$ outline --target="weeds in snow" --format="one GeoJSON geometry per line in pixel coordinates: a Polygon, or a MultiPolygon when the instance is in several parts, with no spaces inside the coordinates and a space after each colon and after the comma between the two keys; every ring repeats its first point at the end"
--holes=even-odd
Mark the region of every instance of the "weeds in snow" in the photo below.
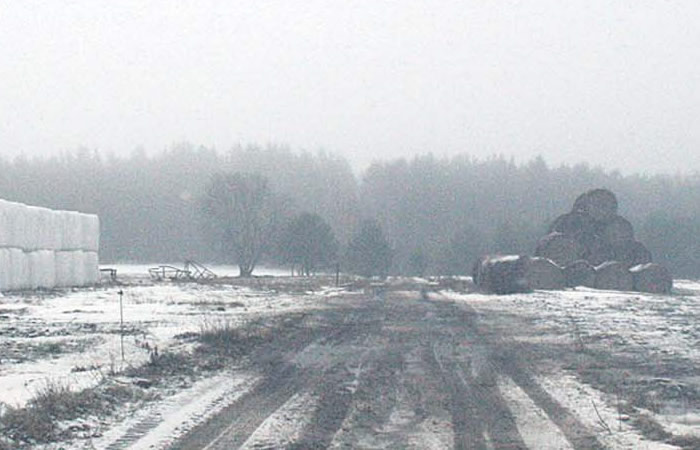
{"type": "Polygon", "coordinates": [[[136,399],[141,397],[140,391],[131,386],[112,383],[105,383],[95,388],[75,392],[65,383],[53,381],[47,383],[24,407],[18,408],[8,406],[0,419],[0,449],[29,447],[36,444],[52,442],[65,438],[69,431],[63,429],[59,426],[60,422],[73,420],[90,415],[104,415],[110,412],[116,404],[136,399]]]}
{"type": "Polygon", "coordinates": [[[200,327],[199,339],[204,348],[202,350],[226,355],[236,357],[246,354],[252,347],[268,340],[272,338],[272,332],[270,328],[259,322],[251,322],[240,325],[232,322],[231,320],[214,318],[204,320],[200,327]]]}

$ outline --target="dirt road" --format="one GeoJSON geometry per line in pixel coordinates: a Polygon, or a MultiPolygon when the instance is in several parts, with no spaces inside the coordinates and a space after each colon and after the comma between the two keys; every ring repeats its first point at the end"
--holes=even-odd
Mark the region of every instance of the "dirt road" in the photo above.
{"type": "Polygon", "coordinates": [[[286,448],[416,448],[565,448],[586,449],[605,448],[593,432],[536,382],[536,367],[531,367],[528,354],[519,347],[483,325],[478,313],[466,304],[457,304],[435,295],[404,291],[350,296],[327,310],[313,313],[292,339],[285,338],[259,350],[252,360],[264,377],[255,387],[220,413],[191,431],[172,447],[177,449],[286,448]],[[524,394],[537,420],[523,421],[521,409],[503,396],[503,385],[513,385],[524,394]],[[522,436],[527,426],[538,427],[522,436]]]}

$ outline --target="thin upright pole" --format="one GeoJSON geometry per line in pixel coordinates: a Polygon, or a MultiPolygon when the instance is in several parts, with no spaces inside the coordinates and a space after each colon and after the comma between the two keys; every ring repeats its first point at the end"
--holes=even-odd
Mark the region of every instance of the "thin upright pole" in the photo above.
{"type": "Polygon", "coordinates": [[[124,353],[124,332],[123,309],[123,296],[124,292],[120,289],[118,292],[119,297],[120,311],[120,342],[121,358],[123,363],[125,358],[124,353]]]}

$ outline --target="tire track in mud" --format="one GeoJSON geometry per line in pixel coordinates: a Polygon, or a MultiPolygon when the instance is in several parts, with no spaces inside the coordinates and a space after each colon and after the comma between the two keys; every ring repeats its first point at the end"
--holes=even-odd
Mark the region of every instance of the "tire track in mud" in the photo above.
{"type": "MultiPolygon", "coordinates": [[[[337,371],[336,376],[327,377],[325,371],[317,372],[311,368],[305,369],[293,362],[295,356],[316,345],[324,346],[336,344],[354,339],[370,324],[379,322],[374,315],[364,309],[341,314],[335,314],[333,327],[324,326],[322,330],[315,330],[307,335],[307,339],[296,341],[285,340],[275,343],[275,347],[286,347],[283,352],[278,348],[262,350],[258,352],[255,364],[262,370],[264,378],[259,384],[221,412],[187,434],[170,448],[175,449],[232,449],[241,447],[265,421],[281,408],[296,394],[312,387],[322,386],[321,402],[316,416],[324,412],[323,420],[313,420],[311,428],[305,427],[302,433],[301,441],[316,442],[330,442],[345,416],[347,409],[341,406],[350,403],[340,386],[347,377],[334,366],[330,372],[337,371]],[[335,410],[332,414],[327,414],[331,407],[335,410]],[[339,409],[335,401],[341,401],[339,409]],[[291,343],[293,350],[287,348],[291,343]],[[366,317],[372,318],[367,323],[366,317]]],[[[266,443],[255,443],[256,447],[265,448],[266,443]]]]}
{"type": "MultiPolygon", "coordinates": [[[[362,370],[362,366],[366,364],[366,354],[360,358],[359,365],[355,372],[345,363],[337,364],[325,371],[316,392],[319,400],[316,408],[306,427],[302,431],[301,437],[296,442],[289,446],[290,449],[323,449],[328,448],[336,434],[343,424],[350,410],[362,370]]],[[[381,321],[374,320],[365,327],[358,327],[348,334],[335,336],[342,339],[336,343],[347,343],[363,335],[362,341],[366,341],[366,339],[381,328],[381,321]]]]}
{"type": "MultiPolygon", "coordinates": [[[[445,387],[450,394],[450,410],[453,416],[454,436],[454,445],[455,449],[478,448],[486,448],[490,445],[496,448],[521,449],[527,448],[518,430],[514,416],[498,389],[495,373],[487,360],[481,367],[472,367],[472,358],[466,361],[456,357],[457,353],[453,346],[448,346],[447,351],[439,352],[434,342],[425,352],[427,362],[437,369],[438,374],[445,382],[445,387]]],[[[471,348],[472,355],[481,351],[476,345],[471,348]]]]}
{"type": "Polygon", "coordinates": [[[313,448],[326,448],[330,446],[345,448],[383,448],[386,438],[385,434],[378,431],[385,426],[396,403],[396,391],[393,381],[401,367],[402,359],[401,352],[397,349],[382,348],[374,351],[372,356],[359,376],[357,391],[349,398],[350,402],[344,416],[338,425],[342,430],[338,436],[332,436],[325,447],[310,447],[313,448]]]}
{"type": "Polygon", "coordinates": [[[260,383],[218,414],[193,430],[171,448],[184,449],[197,448],[224,449],[237,448],[244,444],[259,448],[271,448],[272,440],[266,441],[265,432],[247,442],[263,423],[273,424],[276,412],[298,393],[310,394],[314,397],[307,410],[299,409],[300,427],[287,448],[297,449],[378,447],[385,448],[443,448],[451,443],[457,449],[503,448],[514,449],[526,448],[513,414],[499,388],[498,376],[509,377],[544,412],[575,449],[603,449],[593,433],[537,383],[532,369],[526,365],[516,343],[493,334],[480,322],[478,313],[467,305],[421,299],[417,296],[367,300],[353,307],[332,311],[323,317],[324,326],[308,330],[292,342],[283,338],[255,353],[255,362],[264,377],[260,383]],[[361,352],[358,369],[354,371],[343,358],[349,354],[356,363],[361,352]]]}
{"type": "Polygon", "coordinates": [[[422,344],[426,339],[426,329],[430,329],[424,309],[426,304],[417,304],[402,297],[396,302],[392,302],[391,295],[385,311],[387,317],[385,327],[374,337],[375,343],[370,360],[359,378],[359,383],[348,414],[339,433],[330,443],[330,448],[370,448],[425,449],[446,448],[451,444],[452,436],[449,414],[444,405],[447,396],[440,395],[441,381],[433,378],[422,355],[422,344]]]}
{"type": "MultiPolygon", "coordinates": [[[[549,418],[560,430],[572,446],[578,450],[596,450],[605,448],[596,437],[594,432],[588,429],[575,415],[565,408],[541,386],[536,382],[530,370],[526,368],[521,356],[518,352],[517,343],[504,341],[500,336],[488,333],[478,325],[478,313],[472,308],[465,304],[457,305],[453,303],[441,305],[449,309],[449,314],[463,324],[468,337],[473,340],[475,345],[482,348],[488,373],[494,371],[512,379],[549,418]]],[[[503,401],[500,392],[494,391],[479,401],[484,405],[488,405],[488,397],[495,395],[503,401]]],[[[496,382],[495,374],[491,373],[487,378],[491,380],[496,390],[496,382]]],[[[503,423],[515,422],[512,415],[503,423]]]]}

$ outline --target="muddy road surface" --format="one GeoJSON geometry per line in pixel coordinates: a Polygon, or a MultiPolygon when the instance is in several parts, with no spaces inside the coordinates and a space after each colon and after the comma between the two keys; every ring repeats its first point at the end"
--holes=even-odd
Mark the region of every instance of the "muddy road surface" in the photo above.
{"type": "Polygon", "coordinates": [[[414,291],[348,295],[326,310],[312,313],[294,335],[284,335],[255,353],[252,363],[262,375],[260,382],[221,412],[192,430],[171,447],[178,449],[286,448],[305,449],[323,448],[468,449],[570,448],[579,449],[603,448],[594,431],[582,423],[536,382],[536,371],[525,351],[483,325],[478,313],[467,305],[449,301],[436,294],[427,295],[414,291]],[[515,386],[524,396],[537,420],[528,421],[518,417],[523,412],[503,397],[503,383],[515,386]]]}

